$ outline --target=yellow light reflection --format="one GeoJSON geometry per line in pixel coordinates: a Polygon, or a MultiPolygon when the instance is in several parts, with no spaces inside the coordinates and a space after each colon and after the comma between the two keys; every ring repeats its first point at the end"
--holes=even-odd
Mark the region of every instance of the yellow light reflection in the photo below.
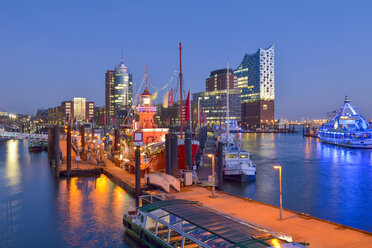
{"type": "Polygon", "coordinates": [[[272,241],[272,245],[273,244],[275,248],[281,248],[281,245],[280,245],[278,240],[277,239],[273,239],[272,241]]]}
{"type": "Polygon", "coordinates": [[[19,157],[18,145],[19,141],[17,140],[9,140],[7,143],[7,151],[6,166],[5,171],[7,180],[8,178],[9,185],[14,185],[19,183],[20,179],[19,157]]]}

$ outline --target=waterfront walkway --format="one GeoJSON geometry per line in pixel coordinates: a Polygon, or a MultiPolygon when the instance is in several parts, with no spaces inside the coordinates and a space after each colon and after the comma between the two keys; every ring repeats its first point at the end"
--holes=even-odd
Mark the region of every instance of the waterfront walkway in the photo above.
{"type": "Polygon", "coordinates": [[[310,243],[310,248],[321,248],[330,247],[335,248],[340,247],[356,247],[360,248],[365,247],[371,247],[372,241],[372,234],[334,223],[311,217],[304,216],[295,212],[283,210],[283,220],[279,220],[279,208],[266,204],[231,195],[220,191],[216,191],[216,198],[211,198],[211,191],[207,188],[199,186],[183,187],[180,193],[174,193],[173,196],[179,199],[198,201],[207,206],[247,220],[256,224],[270,228],[277,232],[291,235],[294,242],[305,242],[310,243]]]}

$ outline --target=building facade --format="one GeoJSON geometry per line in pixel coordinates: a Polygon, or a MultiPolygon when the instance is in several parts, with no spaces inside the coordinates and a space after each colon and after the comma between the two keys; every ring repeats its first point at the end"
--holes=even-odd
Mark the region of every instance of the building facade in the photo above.
{"type": "Polygon", "coordinates": [[[107,70],[105,78],[106,110],[106,125],[113,125],[118,122],[116,119],[123,115],[123,111],[128,112],[131,108],[133,104],[132,89],[133,88],[132,75],[124,64],[121,58],[120,63],[114,70],[107,70]]]}
{"type": "Polygon", "coordinates": [[[266,49],[259,49],[255,54],[246,54],[244,57],[242,62],[234,72],[237,78],[236,81],[236,87],[241,89],[241,124],[243,128],[250,129],[261,128],[273,124],[275,120],[274,117],[275,83],[275,62],[274,45],[273,45],[266,49]]]}
{"type": "Polygon", "coordinates": [[[114,88],[114,77],[115,71],[113,70],[107,70],[105,74],[105,109],[106,107],[105,114],[105,124],[108,125],[110,124],[114,117],[114,96],[113,92],[114,88]]]}
{"type": "MultiPolygon", "coordinates": [[[[223,90],[227,89],[227,69],[221,69],[219,70],[215,70],[210,73],[210,77],[206,79],[206,91],[210,91],[223,90]]],[[[236,78],[234,74],[232,69],[229,69],[229,88],[231,89],[235,88],[236,78]]]]}
{"type": "MultiPolygon", "coordinates": [[[[224,125],[227,119],[226,114],[227,109],[226,105],[227,99],[227,90],[216,90],[214,91],[199,92],[193,94],[193,120],[194,124],[198,123],[202,117],[201,115],[205,115],[205,123],[209,126],[218,125],[224,125]],[[199,105],[199,111],[197,110],[199,105]]],[[[235,88],[237,89],[229,89],[229,121],[239,122],[241,117],[241,89],[235,88]]]]}
{"type": "Polygon", "coordinates": [[[66,122],[66,124],[68,120],[80,122],[92,122],[94,118],[94,102],[90,101],[86,101],[86,99],[81,97],[75,97],[70,101],[63,101],[61,104],[61,110],[64,118],[66,122]]]}

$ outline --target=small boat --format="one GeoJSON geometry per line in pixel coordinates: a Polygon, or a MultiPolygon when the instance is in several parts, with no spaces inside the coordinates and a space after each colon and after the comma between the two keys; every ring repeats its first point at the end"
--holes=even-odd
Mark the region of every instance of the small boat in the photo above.
{"type": "Polygon", "coordinates": [[[140,247],[169,247],[192,248],[201,247],[206,248],[221,247],[306,247],[298,243],[292,242],[292,238],[288,235],[278,233],[240,218],[238,219],[230,215],[225,214],[204,206],[200,203],[195,201],[189,201],[177,199],[165,200],[147,204],[134,211],[130,211],[125,214],[123,218],[123,223],[126,233],[139,243],[140,247]]]}
{"type": "Polygon", "coordinates": [[[368,122],[360,115],[353,108],[350,103],[350,99],[346,96],[344,101],[344,105],[339,109],[334,117],[329,121],[323,124],[318,133],[318,137],[320,141],[326,143],[345,147],[354,148],[372,148],[372,130],[368,122]]]}
{"type": "Polygon", "coordinates": [[[256,167],[253,163],[251,159],[251,152],[238,148],[233,148],[229,147],[224,149],[223,153],[224,161],[224,178],[228,180],[240,182],[245,182],[249,181],[249,178],[255,177],[256,173],[256,167]]]}
{"type": "Polygon", "coordinates": [[[41,141],[36,139],[31,139],[28,141],[28,145],[29,151],[35,152],[33,151],[42,151],[44,149],[41,141]]]}

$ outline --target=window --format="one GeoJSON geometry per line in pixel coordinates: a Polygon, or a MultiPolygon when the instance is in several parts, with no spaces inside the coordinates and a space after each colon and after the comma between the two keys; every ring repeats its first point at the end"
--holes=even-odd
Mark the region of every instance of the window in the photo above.
{"type": "Polygon", "coordinates": [[[268,105],[266,104],[263,105],[263,110],[268,110],[268,105]]]}
{"type": "Polygon", "coordinates": [[[169,238],[169,242],[168,242],[171,246],[176,247],[181,247],[182,245],[182,235],[174,230],[172,229],[170,229],[169,238]]]}
{"type": "Polygon", "coordinates": [[[182,247],[187,248],[195,248],[199,247],[199,245],[193,241],[186,237],[184,239],[184,246],[182,247]]]}
{"type": "Polygon", "coordinates": [[[147,216],[146,221],[146,229],[150,231],[151,233],[155,234],[156,226],[156,220],[152,218],[149,216],[147,216]]]}
{"type": "Polygon", "coordinates": [[[158,224],[157,231],[156,235],[161,239],[166,242],[167,242],[168,238],[168,227],[159,222],[158,224]]]}

